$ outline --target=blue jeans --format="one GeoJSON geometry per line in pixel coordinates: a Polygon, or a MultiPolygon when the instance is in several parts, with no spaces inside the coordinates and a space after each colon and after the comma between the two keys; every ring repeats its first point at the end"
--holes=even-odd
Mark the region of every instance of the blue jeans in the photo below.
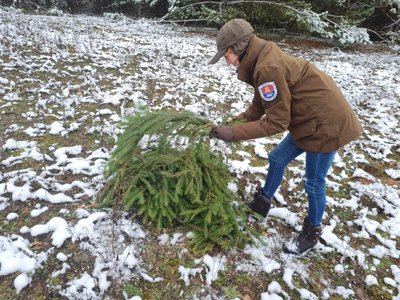
{"type": "MultiPolygon", "coordinates": [[[[320,225],[326,205],[325,178],[334,158],[336,151],[324,153],[312,152],[306,152],[306,163],[304,183],[304,188],[308,197],[308,217],[310,222],[315,226],[320,225]]],[[[269,166],[265,184],[261,192],[267,197],[271,199],[278,188],[282,180],[286,166],[305,151],[294,144],[290,132],[268,156],[269,162],[269,166]]]]}

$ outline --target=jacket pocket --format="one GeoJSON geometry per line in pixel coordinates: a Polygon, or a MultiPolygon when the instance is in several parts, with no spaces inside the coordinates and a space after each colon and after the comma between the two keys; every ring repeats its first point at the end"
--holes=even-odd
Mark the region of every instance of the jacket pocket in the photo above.
{"type": "Polygon", "coordinates": [[[336,150],[339,148],[339,144],[338,131],[337,126],[334,124],[323,124],[320,129],[321,133],[321,142],[322,140],[321,148],[320,152],[327,152],[331,151],[336,150]]]}
{"type": "Polygon", "coordinates": [[[306,137],[307,137],[311,136],[315,134],[317,130],[317,125],[315,121],[316,120],[310,120],[300,125],[296,125],[290,128],[289,129],[290,132],[294,140],[300,140],[306,137]]]}

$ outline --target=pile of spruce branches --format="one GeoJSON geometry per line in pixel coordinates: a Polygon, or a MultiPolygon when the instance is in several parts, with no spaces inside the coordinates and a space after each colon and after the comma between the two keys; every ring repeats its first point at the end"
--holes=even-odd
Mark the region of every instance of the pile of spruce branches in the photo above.
{"type": "Polygon", "coordinates": [[[143,221],[155,223],[158,229],[183,226],[194,233],[192,244],[194,252],[203,252],[211,250],[216,246],[226,249],[244,245],[250,238],[245,222],[247,218],[245,208],[240,203],[238,196],[228,189],[228,183],[233,179],[223,162],[222,156],[212,152],[210,148],[210,130],[214,124],[189,112],[154,111],[136,114],[124,122],[124,132],[120,137],[105,172],[107,183],[98,195],[98,201],[101,205],[122,208],[128,211],[133,209],[143,217],[143,221]]]}

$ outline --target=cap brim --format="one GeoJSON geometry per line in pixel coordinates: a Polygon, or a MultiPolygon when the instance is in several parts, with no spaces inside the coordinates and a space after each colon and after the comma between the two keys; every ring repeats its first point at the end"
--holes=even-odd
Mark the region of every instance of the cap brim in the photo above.
{"type": "Polygon", "coordinates": [[[209,64],[213,64],[217,63],[224,54],[225,54],[226,50],[224,49],[221,50],[220,49],[208,63],[209,64]]]}

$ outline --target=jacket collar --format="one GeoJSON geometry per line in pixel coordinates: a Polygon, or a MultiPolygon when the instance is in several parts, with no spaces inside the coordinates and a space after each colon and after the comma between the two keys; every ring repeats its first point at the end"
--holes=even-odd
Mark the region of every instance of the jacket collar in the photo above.
{"type": "Polygon", "coordinates": [[[237,70],[237,77],[238,79],[247,83],[251,85],[253,80],[253,75],[255,66],[258,59],[258,55],[267,43],[265,40],[261,39],[256,36],[253,36],[249,43],[249,48],[248,46],[247,52],[240,64],[237,70]]]}

